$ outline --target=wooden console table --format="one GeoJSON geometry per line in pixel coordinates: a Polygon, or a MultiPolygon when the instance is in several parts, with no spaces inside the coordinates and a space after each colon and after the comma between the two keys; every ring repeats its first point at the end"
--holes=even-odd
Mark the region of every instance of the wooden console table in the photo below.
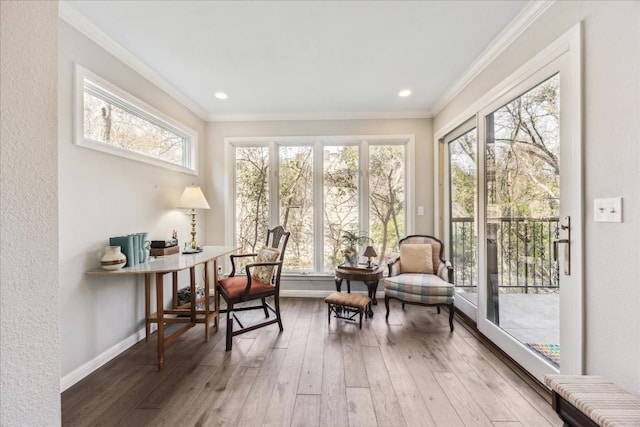
{"type": "Polygon", "coordinates": [[[205,340],[208,341],[210,324],[212,317],[217,330],[219,323],[219,311],[217,293],[217,258],[236,251],[238,247],[224,246],[204,246],[202,252],[191,254],[178,254],[162,257],[119,270],[111,271],[100,269],[92,270],[87,274],[108,276],[127,275],[144,275],[145,291],[145,323],[146,341],[149,341],[151,324],[157,323],[157,336],[158,372],[164,367],[164,354],[165,348],[197,323],[205,323],[205,340]],[[189,303],[178,305],[178,271],[190,270],[190,289],[192,298],[195,298],[195,303],[189,303]],[[173,300],[171,309],[164,309],[164,274],[172,274],[173,294],[173,300]],[[196,293],[196,265],[204,265],[204,298],[198,300],[196,293]],[[187,323],[184,327],[165,337],[164,332],[165,323],[187,323]],[[151,314],[151,302],[150,292],[152,276],[155,276],[156,294],[156,312],[151,314]],[[213,266],[214,286],[214,308],[210,302],[210,276],[208,267],[211,262],[213,266]],[[197,309],[198,303],[203,303],[204,309],[197,309]]]}

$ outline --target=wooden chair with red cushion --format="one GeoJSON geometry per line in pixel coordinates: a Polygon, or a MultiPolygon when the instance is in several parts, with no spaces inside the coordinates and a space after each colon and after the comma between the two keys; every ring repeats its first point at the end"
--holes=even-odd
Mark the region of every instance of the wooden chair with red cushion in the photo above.
{"type": "Polygon", "coordinates": [[[271,230],[268,230],[266,245],[257,253],[248,254],[230,255],[232,270],[230,276],[218,281],[218,298],[222,297],[226,303],[226,309],[219,310],[222,313],[226,312],[227,323],[226,334],[226,351],[230,351],[232,347],[232,337],[271,324],[278,323],[281,332],[283,329],[280,313],[279,300],[280,279],[284,256],[290,232],[286,232],[282,226],[277,226],[271,230]],[[235,315],[233,311],[243,311],[263,308],[267,320],[263,322],[245,327],[235,315]],[[246,275],[236,275],[236,258],[255,257],[254,262],[248,264],[244,267],[246,275]],[[261,305],[256,305],[233,307],[237,304],[261,299],[261,305]],[[274,305],[269,304],[265,299],[274,297],[274,305]],[[270,319],[269,310],[275,313],[275,318],[270,319]],[[234,329],[234,323],[238,323],[239,329],[234,329]]]}

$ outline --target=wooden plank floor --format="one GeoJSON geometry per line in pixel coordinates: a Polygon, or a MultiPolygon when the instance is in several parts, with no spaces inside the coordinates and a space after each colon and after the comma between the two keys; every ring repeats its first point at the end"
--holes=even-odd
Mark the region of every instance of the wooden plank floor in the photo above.
{"type": "MultiPolygon", "coordinates": [[[[235,337],[232,352],[225,352],[223,319],[219,332],[213,329],[209,342],[204,342],[204,329],[199,325],[191,329],[166,350],[164,372],[156,372],[156,340],[142,341],[62,394],[62,424],[68,426],[457,426],[562,426],[561,422],[548,403],[457,321],[454,333],[449,332],[446,310],[439,315],[433,307],[407,306],[403,312],[399,303],[393,302],[388,324],[384,318],[384,303],[374,308],[374,319],[364,320],[361,331],[354,323],[333,318],[327,323],[327,308],[322,299],[281,298],[284,332],[280,333],[275,324],[235,337]]],[[[256,319],[263,311],[241,312],[242,319],[256,319]]]]}

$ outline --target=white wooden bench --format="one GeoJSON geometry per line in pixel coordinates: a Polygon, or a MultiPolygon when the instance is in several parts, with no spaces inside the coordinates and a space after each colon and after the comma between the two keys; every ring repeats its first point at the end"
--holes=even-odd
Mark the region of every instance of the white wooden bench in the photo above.
{"type": "Polygon", "coordinates": [[[597,376],[545,375],[545,383],[552,389],[552,406],[567,426],[583,427],[590,426],[612,427],[621,426],[640,426],[640,398],[628,392],[605,378],[597,376]]]}

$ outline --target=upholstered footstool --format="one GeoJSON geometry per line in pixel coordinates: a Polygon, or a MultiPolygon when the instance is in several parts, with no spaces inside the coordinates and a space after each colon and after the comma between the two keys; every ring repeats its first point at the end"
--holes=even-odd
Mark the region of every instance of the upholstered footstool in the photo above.
{"type": "Polygon", "coordinates": [[[338,292],[335,292],[325,298],[328,308],[328,321],[330,324],[331,314],[333,312],[336,318],[355,321],[355,316],[359,313],[359,327],[362,328],[362,316],[364,311],[365,317],[368,318],[368,312],[370,309],[371,299],[367,296],[355,294],[338,292]]]}

